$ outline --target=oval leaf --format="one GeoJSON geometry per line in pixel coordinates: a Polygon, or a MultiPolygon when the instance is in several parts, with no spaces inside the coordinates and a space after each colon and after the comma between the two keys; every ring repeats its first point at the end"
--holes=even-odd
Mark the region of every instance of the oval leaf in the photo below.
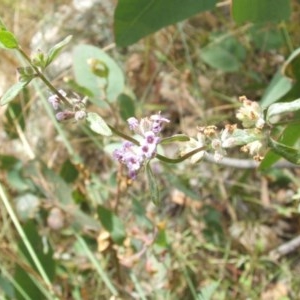
{"type": "Polygon", "coordinates": [[[125,122],[128,118],[129,118],[135,115],[135,107],[134,102],[132,98],[126,94],[123,93],[119,95],[118,100],[119,105],[120,109],[120,115],[125,122]]]}
{"type": "Polygon", "coordinates": [[[203,61],[213,68],[221,70],[225,72],[234,72],[239,70],[241,64],[240,62],[235,55],[234,55],[229,51],[221,47],[217,46],[209,46],[202,49],[201,48],[200,56],[203,61]]]}
{"type": "MultiPolygon", "coordinates": [[[[86,88],[92,92],[94,96],[90,99],[97,104],[101,104],[99,101],[103,95],[103,89],[105,89],[106,97],[109,102],[115,101],[124,88],[124,78],[123,74],[121,70],[114,60],[102,50],[96,47],[89,45],[79,45],[74,49],[73,58],[73,66],[76,80],[78,84],[86,88]],[[108,74],[107,78],[102,78],[94,74],[89,64],[92,60],[101,61],[108,69],[108,74]]],[[[105,104],[103,100],[102,105],[103,107],[105,104]]]]}
{"type": "MultiPolygon", "coordinates": [[[[299,125],[297,124],[289,124],[284,130],[278,140],[278,142],[289,147],[289,146],[293,146],[298,139],[300,134],[299,129],[299,125]]],[[[276,154],[274,149],[271,149],[265,156],[259,167],[262,171],[269,168],[279,160],[281,155],[276,154]]],[[[295,113],[298,114],[298,113],[299,112],[295,113]]]]}
{"type": "Polygon", "coordinates": [[[16,38],[13,33],[10,32],[5,30],[1,30],[0,33],[0,47],[8,49],[14,49],[18,48],[18,43],[16,38]]]}
{"type": "Polygon", "coordinates": [[[88,113],[88,114],[86,119],[89,124],[90,129],[95,132],[99,134],[104,136],[108,136],[112,135],[112,133],[110,129],[103,119],[96,113],[92,112],[88,113]]]}
{"type": "Polygon", "coordinates": [[[119,0],[115,11],[114,20],[114,29],[116,42],[118,46],[127,46],[132,44],[144,37],[164,27],[175,23],[190,17],[196,14],[214,7],[217,1],[215,0],[184,0],[184,4],[182,0],[119,0]]]}
{"type": "Polygon", "coordinates": [[[300,151],[297,149],[293,148],[281,143],[274,141],[276,140],[270,139],[269,141],[269,145],[275,153],[279,154],[282,157],[295,164],[300,164],[300,151]]]}
{"type": "Polygon", "coordinates": [[[126,237],[126,232],[123,224],[121,220],[113,213],[109,210],[103,206],[100,205],[98,208],[98,215],[102,225],[110,234],[114,242],[121,245],[126,237]]]}

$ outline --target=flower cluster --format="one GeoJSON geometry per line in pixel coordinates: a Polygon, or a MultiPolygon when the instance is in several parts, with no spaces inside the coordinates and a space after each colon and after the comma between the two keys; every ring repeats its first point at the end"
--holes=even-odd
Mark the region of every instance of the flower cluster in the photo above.
{"type": "Polygon", "coordinates": [[[76,95],[76,98],[72,98],[72,99],[67,98],[67,94],[64,90],[60,89],[57,94],[50,95],[48,98],[48,101],[52,107],[55,111],[59,111],[56,114],[56,119],[59,121],[63,121],[71,119],[75,119],[77,121],[81,120],[86,118],[87,115],[85,109],[85,104],[86,98],[80,99],[78,95],[76,95]],[[62,100],[59,96],[59,95],[63,98],[65,98],[70,106],[72,106],[72,110],[66,109],[64,109],[64,104],[62,100]]]}
{"type": "Polygon", "coordinates": [[[218,131],[216,126],[198,127],[197,139],[192,138],[182,147],[180,155],[182,156],[198,148],[206,148],[199,151],[191,157],[191,163],[195,163],[202,159],[205,155],[206,151],[212,150],[214,153],[214,157],[215,161],[220,161],[226,154],[226,149],[238,146],[242,146],[240,151],[248,153],[256,160],[260,160],[264,157],[261,154],[264,147],[264,138],[262,132],[265,122],[262,110],[258,103],[250,100],[244,96],[239,99],[242,103],[242,105],[237,112],[236,116],[242,123],[243,129],[239,129],[236,124],[232,125],[228,124],[222,131],[218,131]]]}
{"type": "Polygon", "coordinates": [[[263,112],[259,104],[246,98],[245,96],[240,96],[239,101],[243,104],[237,112],[236,117],[241,121],[244,128],[248,128],[255,127],[258,129],[262,129],[265,125],[265,121],[263,117],[263,112]]]}
{"type": "Polygon", "coordinates": [[[154,157],[156,153],[157,144],[159,143],[160,139],[159,135],[162,129],[163,123],[167,123],[171,121],[163,117],[159,114],[152,115],[148,118],[142,118],[139,122],[136,118],[132,117],[127,120],[130,129],[140,137],[141,137],[139,144],[135,144],[131,142],[127,141],[123,142],[122,146],[114,151],[113,157],[121,163],[126,165],[128,169],[129,175],[132,179],[135,179],[139,170],[144,164],[147,161],[154,157]]]}

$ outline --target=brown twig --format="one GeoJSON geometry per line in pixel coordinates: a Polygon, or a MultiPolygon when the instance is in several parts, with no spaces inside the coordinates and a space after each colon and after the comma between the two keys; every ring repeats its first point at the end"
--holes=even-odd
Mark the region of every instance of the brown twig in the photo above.
{"type": "Polygon", "coordinates": [[[300,235],[295,238],[281,245],[275,249],[272,250],[269,255],[270,255],[270,257],[276,260],[293,252],[298,248],[300,247],[300,235]]]}

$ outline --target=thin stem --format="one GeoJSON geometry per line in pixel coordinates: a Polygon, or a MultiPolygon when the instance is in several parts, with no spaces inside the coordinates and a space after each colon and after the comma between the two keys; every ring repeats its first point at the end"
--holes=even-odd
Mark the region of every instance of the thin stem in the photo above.
{"type": "MultiPolygon", "coordinates": [[[[190,152],[189,152],[181,157],[177,158],[169,158],[160,154],[156,154],[155,157],[160,160],[167,163],[171,163],[174,164],[179,163],[189,158],[195,154],[206,149],[206,147],[199,147],[201,148],[196,148],[196,149],[190,152]]],[[[121,132],[115,128],[110,125],[108,125],[112,132],[125,139],[133,143],[134,144],[139,146],[140,144],[137,140],[121,132]]]]}
{"type": "MultiPolygon", "coordinates": [[[[59,97],[59,99],[70,106],[71,105],[66,97],[63,96],[50,82],[34,64],[32,64],[31,60],[25,52],[19,47],[17,50],[21,55],[30,65],[35,71],[37,75],[46,85],[51,91],[59,97]]],[[[179,163],[190,157],[200,151],[204,150],[206,148],[204,147],[193,150],[193,151],[190,152],[179,158],[171,159],[173,158],[168,158],[160,154],[156,154],[156,158],[167,163],[179,163]]],[[[136,145],[140,145],[140,143],[135,139],[121,132],[112,126],[108,125],[111,130],[116,134],[121,137],[131,142],[136,145]]]]}
{"type": "Polygon", "coordinates": [[[63,96],[51,83],[43,74],[39,69],[39,68],[34,65],[28,55],[19,47],[17,50],[21,55],[30,65],[34,70],[36,73],[36,74],[45,84],[51,91],[52,92],[58,96],[60,100],[69,106],[72,107],[72,106],[66,97],[63,96]]]}
{"type": "Polygon", "coordinates": [[[174,164],[179,163],[189,158],[195,154],[201,151],[207,150],[206,149],[205,145],[204,147],[197,148],[194,150],[190,152],[189,152],[181,157],[177,158],[169,158],[159,154],[156,154],[156,158],[164,162],[174,164]]]}
{"type": "Polygon", "coordinates": [[[74,232],[75,235],[79,243],[89,259],[90,260],[97,271],[102,280],[106,286],[114,296],[118,296],[118,292],[116,288],[114,286],[110,279],[105,272],[100,263],[96,258],[94,254],[93,254],[84,240],[77,232],[74,232]]]}
{"type": "Polygon", "coordinates": [[[291,53],[295,50],[294,49],[289,33],[287,29],[286,23],[285,22],[281,22],[280,27],[281,32],[285,41],[287,47],[290,53],[291,53]]]}
{"type": "MultiPolygon", "coordinates": [[[[51,292],[52,294],[53,292],[53,288],[50,280],[44,269],[35,252],[24,231],[21,225],[18,220],[18,219],[13,210],[1,184],[0,185],[0,198],[1,198],[6,209],[15,227],[26,247],[35,265],[41,276],[51,292]]],[[[53,299],[58,299],[54,296],[53,294],[53,299]]]]}

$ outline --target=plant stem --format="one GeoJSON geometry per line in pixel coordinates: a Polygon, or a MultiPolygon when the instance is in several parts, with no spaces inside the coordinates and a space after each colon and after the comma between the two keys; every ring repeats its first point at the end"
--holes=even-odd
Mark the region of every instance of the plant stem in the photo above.
{"type": "Polygon", "coordinates": [[[58,96],[60,100],[69,106],[72,107],[71,103],[69,102],[67,98],[62,95],[50,82],[43,74],[39,69],[39,68],[34,65],[28,55],[19,47],[17,50],[21,55],[30,65],[34,70],[36,73],[36,74],[45,84],[51,91],[52,92],[58,96]]]}
{"type": "MultiPolygon", "coordinates": [[[[67,104],[72,107],[72,105],[67,98],[62,95],[50,82],[43,74],[31,61],[31,60],[27,54],[19,47],[17,50],[21,55],[30,65],[35,71],[37,75],[46,85],[52,92],[58,96],[60,100],[66,104],[67,104]]],[[[204,150],[206,148],[204,147],[193,150],[193,151],[190,152],[179,158],[171,159],[173,158],[168,158],[160,154],[156,154],[156,158],[167,163],[173,163],[171,164],[179,163],[190,157],[200,151],[204,150]]],[[[135,139],[121,132],[109,124],[108,126],[112,131],[112,132],[121,137],[131,142],[136,145],[139,145],[139,142],[135,139]]]]}
{"type": "MultiPolygon", "coordinates": [[[[33,247],[27,237],[10,203],[7,197],[1,184],[0,185],[0,198],[1,198],[6,209],[16,229],[28,251],[36,267],[47,286],[51,292],[52,294],[53,292],[54,294],[53,289],[51,282],[42,265],[38,257],[35,252],[33,247]]],[[[51,299],[55,299],[57,300],[58,299],[53,293],[53,298],[51,299]]]]}
{"type": "Polygon", "coordinates": [[[281,22],[280,27],[281,32],[285,41],[287,47],[290,53],[291,53],[295,50],[294,49],[289,33],[287,29],[286,23],[285,22],[281,22]]]}

